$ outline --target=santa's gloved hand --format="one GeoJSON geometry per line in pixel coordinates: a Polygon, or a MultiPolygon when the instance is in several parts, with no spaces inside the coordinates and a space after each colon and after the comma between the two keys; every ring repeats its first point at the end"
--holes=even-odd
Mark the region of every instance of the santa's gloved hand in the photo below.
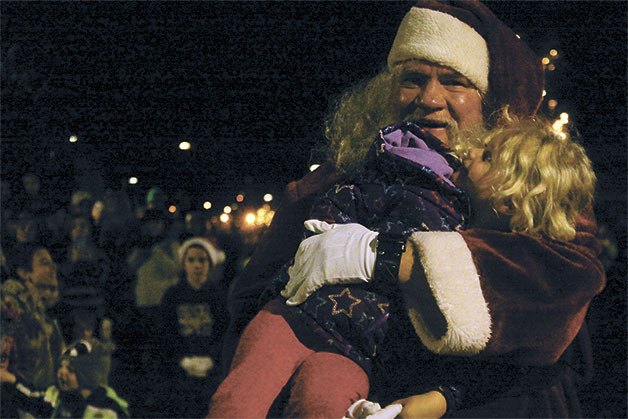
{"type": "Polygon", "coordinates": [[[280,294],[287,299],[286,304],[292,306],[301,304],[314,292],[325,285],[357,283],[370,281],[374,271],[378,233],[374,232],[359,224],[330,224],[317,220],[308,220],[304,222],[305,228],[317,234],[302,241],[299,247],[292,266],[288,270],[290,279],[280,294]]]}
{"type": "Polygon", "coordinates": [[[192,377],[201,378],[207,377],[208,372],[213,369],[214,365],[213,359],[209,356],[192,356],[188,357],[184,357],[180,360],[179,364],[185,371],[187,375],[192,377]]]}
{"type": "Polygon", "coordinates": [[[364,399],[361,399],[352,404],[348,409],[343,419],[393,419],[397,417],[404,407],[400,404],[392,404],[382,409],[379,403],[375,403],[364,399]]]}

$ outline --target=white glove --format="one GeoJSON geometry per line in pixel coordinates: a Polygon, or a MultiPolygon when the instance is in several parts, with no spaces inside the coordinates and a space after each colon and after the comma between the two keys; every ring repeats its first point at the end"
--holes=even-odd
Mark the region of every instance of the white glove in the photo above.
{"type": "Polygon", "coordinates": [[[190,357],[185,357],[181,359],[179,364],[181,368],[185,370],[188,376],[199,378],[203,378],[207,376],[208,372],[213,369],[214,363],[212,358],[208,356],[192,356],[190,357]]]}
{"type": "Polygon", "coordinates": [[[290,279],[280,294],[287,299],[286,304],[290,306],[295,306],[301,304],[314,292],[325,285],[357,283],[370,281],[374,271],[378,233],[374,232],[359,224],[330,224],[317,220],[308,220],[303,223],[306,229],[317,234],[302,241],[295,256],[294,263],[288,270],[290,279]]]}
{"type": "Polygon", "coordinates": [[[342,419],[394,419],[399,415],[403,408],[402,404],[392,404],[383,409],[381,407],[378,403],[374,403],[364,399],[360,399],[351,405],[347,410],[346,414],[342,419]]]}

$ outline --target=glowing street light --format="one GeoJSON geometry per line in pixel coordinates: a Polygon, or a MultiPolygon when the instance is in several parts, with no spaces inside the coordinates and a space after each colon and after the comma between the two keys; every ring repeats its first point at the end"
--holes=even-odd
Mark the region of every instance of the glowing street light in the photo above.
{"type": "Polygon", "coordinates": [[[568,113],[564,112],[560,114],[560,120],[564,123],[562,124],[567,124],[569,121],[569,117],[568,113]]]}
{"type": "Polygon", "coordinates": [[[170,205],[168,208],[168,212],[172,214],[173,214],[177,211],[177,207],[174,205],[170,205]]]}
{"type": "Polygon", "coordinates": [[[252,225],[255,223],[256,219],[256,218],[255,214],[251,213],[247,213],[245,217],[245,222],[250,225],[252,225]]]}
{"type": "Polygon", "coordinates": [[[549,64],[550,60],[549,58],[545,57],[543,57],[542,60],[541,59],[543,65],[545,65],[549,64]]]}
{"type": "Polygon", "coordinates": [[[129,184],[134,185],[138,183],[138,178],[136,177],[130,177],[128,181],[129,184]]]}
{"type": "Polygon", "coordinates": [[[71,135],[69,138],[69,142],[72,143],[76,143],[78,141],[78,137],[75,135],[71,135]]]}
{"type": "Polygon", "coordinates": [[[229,215],[225,213],[222,213],[219,218],[222,223],[227,223],[229,220],[229,215]]]}
{"type": "Polygon", "coordinates": [[[223,208],[223,212],[226,214],[228,214],[232,212],[232,208],[230,206],[226,206],[223,208]]]}
{"type": "Polygon", "coordinates": [[[179,149],[185,151],[190,150],[191,146],[191,144],[189,142],[185,141],[179,143],[179,149]]]}
{"type": "Polygon", "coordinates": [[[558,55],[558,51],[556,49],[552,49],[549,51],[549,55],[553,57],[556,57],[558,55]]]}
{"type": "Polygon", "coordinates": [[[244,201],[244,195],[240,193],[236,197],[236,201],[240,203],[244,201]]]}
{"type": "Polygon", "coordinates": [[[273,198],[272,194],[268,193],[266,194],[265,194],[263,198],[264,202],[269,202],[273,200],[273,198]]]}
{"type": "Polygon", "coordinates": [[[552,126],[553,130],[557,132],[561,132],[564,124],[561,120],[556,120],[553,124],[552,126]]]}
{"type": "Polygon", "coordinates": [[[309,168],[310,171],[313,171],[317,169],[320,165],[321,164],[312,164],[309,168]]]}
{"type": "Polygon", "coordinates": [[[212,207],[212,203],[209,201],[205,201],[203,204],[203,208],[207,210],[211,209],[212,207]]]}

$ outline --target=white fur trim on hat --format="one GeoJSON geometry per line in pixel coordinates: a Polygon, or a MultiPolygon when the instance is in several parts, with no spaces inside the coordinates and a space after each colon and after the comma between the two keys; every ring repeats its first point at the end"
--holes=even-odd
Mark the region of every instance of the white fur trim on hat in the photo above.
{"type": "Polygon", "coordinates": [[[215,247],[210,241],[204,238],[196,237],[187,240],[182,243],[179,249],[179,259],[182,264],[186,251],[193,245],[202,247],[208,254],[213,266],[216,266],[224,262],[225,258],[224,252],[215,247]]]}
{"type": "Polygon", "coordinates": [[[446,13],[424,8],[412,7],[402,20],[388,56],[388,65],[390,69],[396,64],[411,59],[418,59],[427,61],[452,68],[467,78],[485,95],[488,91],[489,55],[487,44],[483,37],[470,26],[458,19],[446,13]]]}
{"type": "Polygon", "coordinates": [[[415,232],[410,237],[410,243],[417,253],[426,276],[427,281],[437,305],[445,319],[447,328],[443,336],[435,338],[423,320],[420,313],[421,307],[408,307],[410,320],[423,344],[433,353],[455,355],[474,355],[484,350],[491,336],[491,316],[481,288],[478,274],[469,249],[461,235],[455,232],[415,232]]]}

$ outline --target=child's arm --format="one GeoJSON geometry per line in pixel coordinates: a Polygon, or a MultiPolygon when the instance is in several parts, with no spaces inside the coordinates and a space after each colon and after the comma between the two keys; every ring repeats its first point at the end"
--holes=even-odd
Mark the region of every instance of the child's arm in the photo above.
{"type": "Polygon", "coordinates": [[[398,417],[404,418],[440,418],[444,416],[447,410],[447,403],[445,398],[441,392],[437,391],[431,391],[426,393],[415,395],[402,399],[396,401],[390,404],[400,404],[404,407],[398,417]]]}
{"type": "Polygon", "coordinates": [[[402,399],[397,400],[383,408],[377,403],[372,402],[363,399],[356,402],[349,407],[343,419],[385,419],[408,418],[442,418],[447,412],[447,402],[443,394],[438,391],[429,391],[429,392],[415,395],[402,399]]]}

